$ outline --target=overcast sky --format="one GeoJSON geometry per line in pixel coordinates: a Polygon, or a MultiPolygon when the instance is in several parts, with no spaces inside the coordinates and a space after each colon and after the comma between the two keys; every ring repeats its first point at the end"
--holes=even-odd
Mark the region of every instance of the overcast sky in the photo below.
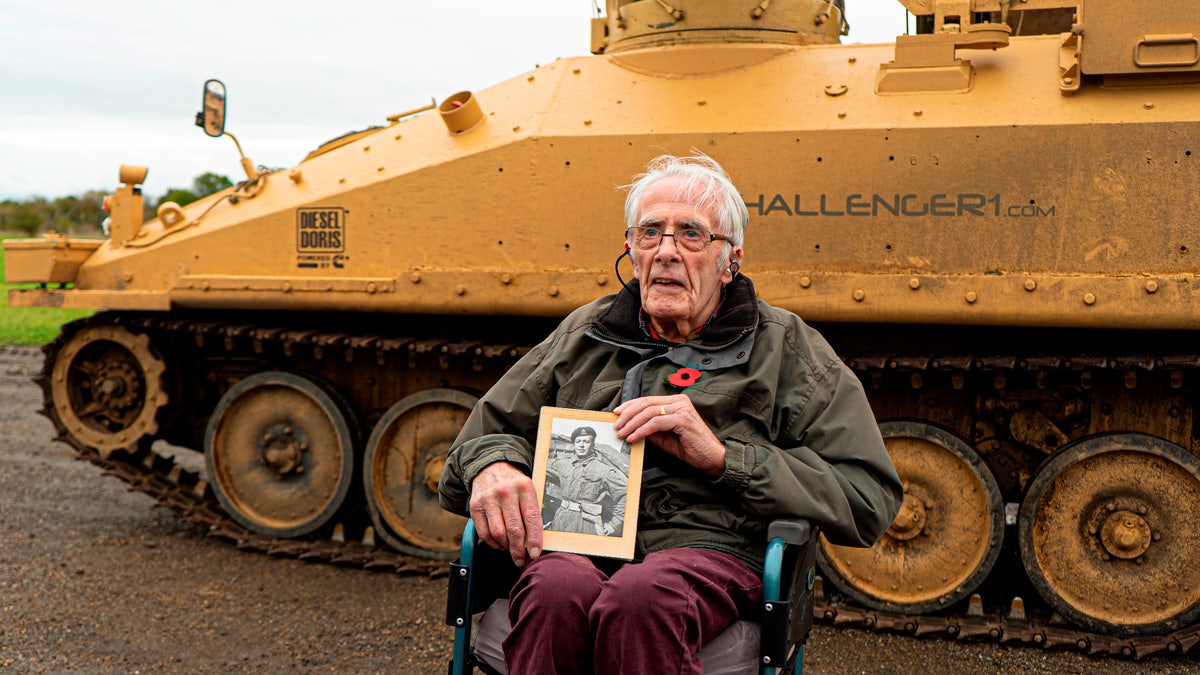
{"type": "MultiPolygon", "coordinates": [[[[120,163],[150,166],[145,193],[156,198],[172,187],[190,187],[193,177],[211,171],[238,181],[241,169],[231,140],[207,138],[193,123],[205,78],[222,78],[228,89],[227,126],[256,164],[287,168],[319,144],[346,132],[384,123],[388,115],[421,106],[461,90],[481,90],[561,57],[588,54],[594,0],[461,0],[453,2],[402,0],[201,0],[193,3],[174,0],[1,0],[0,5],[0,198],[55,197],[117,187],[120,163]]],[[[892,0],[846,0],[851,33],[843,42],[889,42],[906,29],[904,7],[892,0]]]]}

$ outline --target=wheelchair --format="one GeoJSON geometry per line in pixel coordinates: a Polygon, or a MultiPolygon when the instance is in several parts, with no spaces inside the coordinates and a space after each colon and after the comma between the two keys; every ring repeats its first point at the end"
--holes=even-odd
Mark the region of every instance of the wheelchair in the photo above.
{"type": "MultiPolygon", "coordinates": [[[[764,587],[758,622],[743,620],[735,623],[703,647],[698,655],[708,675],[802,673],[803,650],[812,623],[817,529],[805,520],[776,520],[768,528],[769,541],[763,571],[764,587]]],[[[453,654],[448,669],[449,675],[470,675],[478,669],[487,675],[502,675],[505,671],[500,645],[509,628],[507,613],[507,591],[515,581],[518,571],[506,553],[479,544],[473,522],[468,520],[463,534],[459,558],[450,563],[446,621],[455,631],[453,654]],[[484,611],[477,628],[473,625],[474,615],[484,611]]]]}

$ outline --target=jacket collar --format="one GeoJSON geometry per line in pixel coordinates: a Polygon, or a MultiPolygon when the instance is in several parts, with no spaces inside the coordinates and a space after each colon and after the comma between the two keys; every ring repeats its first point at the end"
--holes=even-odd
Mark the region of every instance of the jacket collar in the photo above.
{"type": "MultiPolygon", "coordinates": [[[[726,346],[755,328],[758,322],[758,305],[753,283],[743,274],[739,274],[725,288],[726,296],[716,317],[689,342],[701,348],[714,348],[726,346]]],[[[655,343],[667,346],[673,344],[665,340],[655,340],[645,335],[640,328],[639,315],[641,308],[639,281],[633,280],[617,295],[608,309],[594,325],[599,332],[632,343],[655,343]]]]}

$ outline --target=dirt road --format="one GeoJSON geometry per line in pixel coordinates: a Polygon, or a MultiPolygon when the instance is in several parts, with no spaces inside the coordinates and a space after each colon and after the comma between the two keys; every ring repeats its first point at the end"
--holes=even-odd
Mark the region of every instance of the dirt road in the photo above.
{"type": "MultiPolygon", "coordinates": [[[[41,369],[40,351],[0,348],[0,671],[44,673],[206,673],[261,672],[444,673],[452,639],[450,629],[443,625],[445,581],[338,567],[243,552],[189,524],[86,463],[75,460],[68,446],[51,441],[52,426],[38,414],[41,392],[29,379],[41,369]]],[[[806,672],[813,674],[888,673],[1187,673],[1200,671],[1200,656],[1131,662],[983,643],[926,640],[817,626],[807,649],[806,672]]]]}

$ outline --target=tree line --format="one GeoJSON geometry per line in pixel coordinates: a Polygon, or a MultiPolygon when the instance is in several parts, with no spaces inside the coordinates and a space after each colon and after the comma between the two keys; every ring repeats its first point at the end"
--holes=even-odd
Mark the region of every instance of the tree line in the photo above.
{"type": "MultiPolygon", "coordinates": [[[[102,223],[108,215],[103,206],[104,199],[110,193],[100,190],[89,190],[80,195],[68,196],[51,199],[36,196],[25,200],[0,200],[0,231],[21,233],[30,237],[50,232],[94,236],[102,233],[102,223]]],[[[144,219],[148,220],[156,216],[158,205],[167,202],[175,202],[183,206],[233,185],[228,177],[209,172],[196,177],[190,189],[180,188],[171,188],[163,195],[156,199],[144,198],[144,219]]]]}

